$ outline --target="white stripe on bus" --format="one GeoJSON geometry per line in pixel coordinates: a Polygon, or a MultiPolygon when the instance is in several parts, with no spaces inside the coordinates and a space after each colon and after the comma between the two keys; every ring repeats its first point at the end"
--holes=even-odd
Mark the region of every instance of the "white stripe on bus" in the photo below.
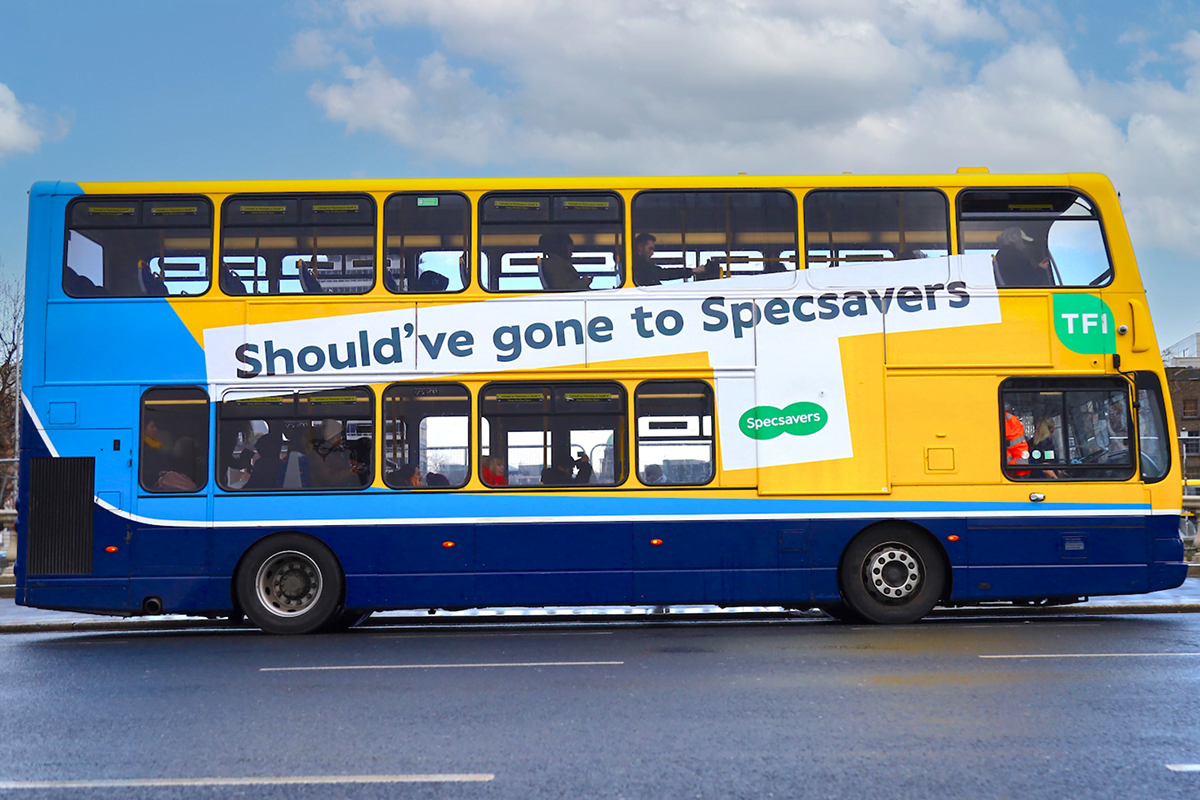
{"type": "Polygon", "coordinates": [[[862,512],[691,514],[590,515],[483,517],[384,518],[323,520],[319,519],[261,519],[199,521],[195,520],[171,520],[140,516],[118,509],[97,497],[95,503],[123,518],[136,523],[166,527],[193,528],[291,527],[352,526],[426,526],[476,524],[524,524],[628,522],[782,521],[857,519],[865,520],[886,519],[907,520],[911,519],[1083,517],[1139,517],[1155,513],[1148,510],[1111,509],[1014,511],[952,511],[892,512],[879,508],[878,513],[862,512]]]}

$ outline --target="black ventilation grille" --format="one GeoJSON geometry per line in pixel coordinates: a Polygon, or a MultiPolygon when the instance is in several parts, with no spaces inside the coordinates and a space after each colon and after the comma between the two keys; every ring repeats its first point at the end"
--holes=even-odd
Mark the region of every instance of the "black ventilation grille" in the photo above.
{"type": "Polygon", "coordinates": [[[70,458],[31,458],[29,501],[30,505],[27,550],[27,575],[78,575],[92,573],[93,533],[94,457],[74,457],[70,458]]]}

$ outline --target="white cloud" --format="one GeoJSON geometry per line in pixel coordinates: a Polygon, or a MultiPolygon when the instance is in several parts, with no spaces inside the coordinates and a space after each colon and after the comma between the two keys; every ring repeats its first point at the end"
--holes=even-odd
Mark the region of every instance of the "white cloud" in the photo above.
{"type": "Polygon", "coordinates": [[[1200,62],[1200,32],[1193,30],[1189,30],[1182,41],[1172,47],[1183,53],[1190,60],[1194,62],[1200,62]]]}
{"type": "Polygon", "coordinates": [[[34,152],[45,137],[45,133],[36,122],[37,112],[30,106],[21,104],[8,86],[0,82],[0,160],[12,154],[34,152]]]}
{"type": "MultiPolygon", "coordinates": [[[[956,64],[921,37],[1003,37],[1003,30],[993,18],[956,0],[822,0],[801,4],[771,0],[648,3],[629,0],[595,4],[553,2],[549,0],[404,2],[349,0],[349,15],[363,30],[383,24],[421,24],[439,32],[448,52],[496,65],[498,74],[476,84],[482,93],[491,84],[487,113],[504,115],[507,123],[488,126],[493,147],[516,157],[536,155],[552,158],[579,152],[581,141],[615,144],[662,137],[694,143],[756,139],[783,121],[796,126],[854,120],[871,111],[906,104],[920,84],[938,80],[956,64]],[[515,88],[502,94],[494,88],[498,78],[515,88]]],[[[368,128],[379,111],[360,107],[359,114],[323,102],[331,87],[320,86],[315,94],[332,118],[342,118],[352,129],[368,128]]],[[[342,87],[363,86],[367,75],[356,73],[342,87]]],[[[408,139],[391,127],[378,127],[406,144],[408,139]]],[[[377,80],[381,65],[370,69],[377,80]]]]}
{"type": "MultiPolygon", "coordinates": [[[[1110,174],[1122,192],[1135,244],[1152,243],[1192,255],[1200,248],[1200,40],[1200,33],[1187,31],[1172,51],[1191,65],[1184,87],[1138,77],[1114,83],[1076,74],[1061,46],[1042,33],[1008,42],[1005,25],[969,0],[749,0],[733,3],[710,0],[613,0],[603,3],[568,3],[546,0],[346,0],[347,20],[359,36],[386,26],[425,26],[440,36],[440,50],[426,57],[414,74],[393,74],[381,59],[342,67],[340,79],[312,86],[309,97],[349,131],[373,131],[388,136],[417,157],[472,166],[555,164],[572,174],[883,172],[945,172],[963,165],[986,165],[995,172],[1098,171],[1110,174]],[[973,41],[998,50],[975,72],[955,55],[957,47],[973,41]],[[468,58],[475,71],[455,65],[468,58]]],[[[1005,1],[997,7],[1014,31],[1046,31],[1055,12],[1005,1]]]]}
{"type": "Polygon", "coordinates": [[[284,59],[285,63],[301,68],[321,68],[345,59],[345,56],[335,47],[328,32],[315,29],[309,29],[297,33],[293,38],[291,49],[287,52],[284,59]]]}
{"type": "Polygon", "coordinates": [[[310,28],[299,32],[293,36],[291,47],[282,55],[281,62],[282,66],[303,69],[318,69],[334,65],[348,65],[351,61],[345,50],[357,51],[368,50],[373,46],[370,38],[356,35],[353,31],[343,28],[324,29],[310,28]]]}
{"type": "Polygon", "coordinates": [[[348,132],[371,130],[380,132],[428,157],[457,161],[468,164],[481,164],[505,155],[494,152],[497,144],[508,138],[505,129],[509,123],[500,112],[498,101],[484,92],[472,82],[469,70],[450,68],[443,56],[435,53],[423,60],[412,85],[394,77],[376,58],[364,66],[347,66],[342,69],[343,82],[327,86],[319,82],[310,87],[309,97],[324,109],[328,118],[345,122],[348,132]]]}

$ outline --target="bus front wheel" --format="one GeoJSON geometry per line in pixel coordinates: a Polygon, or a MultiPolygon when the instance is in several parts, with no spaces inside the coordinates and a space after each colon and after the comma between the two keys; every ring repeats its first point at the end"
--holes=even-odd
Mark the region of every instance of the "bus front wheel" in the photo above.
{"type": "Polygon", "coordinates": [[[266,632],[278,634],[301,634],[321,630],[340,609],[343,578],[342,571],[336,558],[327,547],[313,538],[299,534],[281,534],[259,541],[247,551],[238,572],[236,582],[239,604],[249,619],[266,632]]]}
{"type": "Polygon", "coordinates": [[[878,624],[902,624],[914,622],[929,613],[941,598],[945,583],[945,559],[936,543],[922,532],[901,525],[883,524],[868,529],[859,534],[846,549],[839,572],[842,596],[847,606],[865,621],[878,624]]]}

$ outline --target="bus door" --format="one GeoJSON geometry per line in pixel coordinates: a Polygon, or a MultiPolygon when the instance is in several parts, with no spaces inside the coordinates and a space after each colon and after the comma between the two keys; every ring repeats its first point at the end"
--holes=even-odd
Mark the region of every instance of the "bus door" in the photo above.
{"type": "Polygon", "coordinates": [[[1146,487],[1139,478],[1138,439],[1130,385],[1122,375],[1009,377],[1000,383],[1000,407],[994,411],[992,462],[1007,484],[1001,490],[1016,502],[1019,512],[972,516],[966,523],[970,560],[969,596],[975,600],[1030,596],[1075,596],[1147,592],[1151,543],[1147,537],[1146,487]],[[1007,429],[1011,420],[1029,448],[1010,454],[999,435],[1002,423],[1007,429]]]}
{"type": "MultiPolygon", "coordinates": [[[[210,407],[207,391],[198,387],[155,387],[146,389],[141,400],[136,460],[137,474],[134,480],[138,521],[134,523],[130,545],[130,574],[135,580],[198,575],[206,571],[209,561],[208,498],[210,407]]],[[[153,588],[139,594],[137,586],[132,588],[134,602],[146,594],[161,595],[167,608],[202,604],[205,599],[170,596],[172,592],[204,592],[203,584],[174,581],[167,585],[158,579],[153,588]]]]}

